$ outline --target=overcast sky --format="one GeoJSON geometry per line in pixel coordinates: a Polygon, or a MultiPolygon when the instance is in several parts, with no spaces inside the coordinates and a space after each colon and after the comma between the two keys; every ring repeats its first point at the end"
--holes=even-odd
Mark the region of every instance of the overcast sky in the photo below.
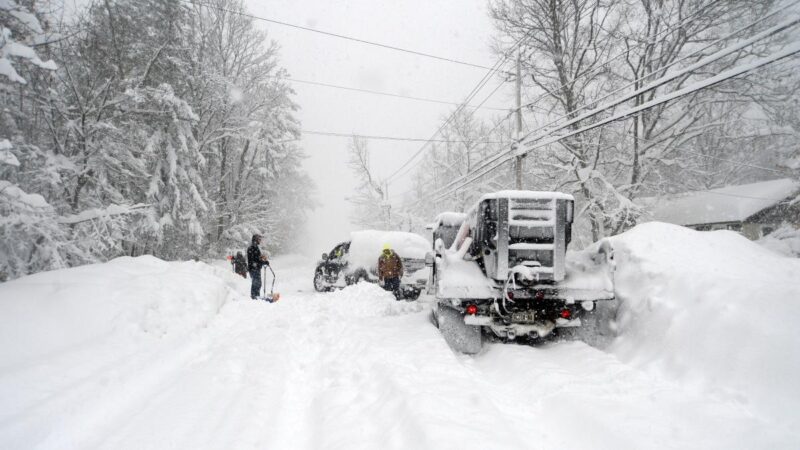
{"type": "MultiPolygon", "coordinates": [[[[494,31],[487,10],[486,0],[383,0],[247,0],[248,9],[255,15],[364,39],[489,66],[497,60],[490,47],[494,31]]],[[[487,71],[334,38],[259,21],[258,26],[264,28],[281,46],[281,62],[293,78],[458,102],[464,99],[487,71]]],[[[294,84],[303,129],[330,132],[429,138],[453,107],[301,84],[294,84]]],[[[304,251],[321,253],[345,238],[352,227],[349,221],[350,208],[346,200],[354,190],[353,175],[346,166],[348,139],[304,134],[301,145],[309,157],[306,164],[307,171],[317,184],[318,199],[322,205],[312,215],[308,226],[311,236],[304,251]]],[[[374,172],[385,178],[423,144],[410,142],[370,141],[374,172]]],[[[486,105],[511,107],[511,86],[500,90],[486,105]]],[[[393,201],[410,186],[401,180],[389,187],[393,201]]],[[[477,98],[481,100],[502,81],[495,77],[477,98]]]]}

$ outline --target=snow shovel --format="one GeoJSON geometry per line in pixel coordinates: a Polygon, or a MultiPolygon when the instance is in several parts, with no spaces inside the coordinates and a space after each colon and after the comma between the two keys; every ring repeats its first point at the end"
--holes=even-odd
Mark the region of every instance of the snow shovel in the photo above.
{"type": "MultiPolygon", "coordinates": [[[[269,295],[267,295],[266,290],[266,285],[264,285],[264,294],[262,298],[266,301],[270,303],[277,302],[280,298],[280,293],[274,293],[275,278],[276,279],[275,273],[271,267],[271,265],[264,266],[269,269],[272,274],[273,278],[271,285],[271,289],[269,295]]],[[[266,275],[266,269],[263,274],[266,275]]]]}

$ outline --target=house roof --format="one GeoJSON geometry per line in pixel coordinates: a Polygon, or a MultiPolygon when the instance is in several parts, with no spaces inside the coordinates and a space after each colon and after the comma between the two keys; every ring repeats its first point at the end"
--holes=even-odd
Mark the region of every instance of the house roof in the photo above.
{"type": "Polygon", "coordinates": [[[641,198],[638,202],[649,210],[651,220],[683,225],[692,225],[743,221],[757,213],[778,203],[800,192],[800,183],[788,178],[780,179],[742,185],[736,185],[705,191],[699,191],[660,197],[641,198]]]}

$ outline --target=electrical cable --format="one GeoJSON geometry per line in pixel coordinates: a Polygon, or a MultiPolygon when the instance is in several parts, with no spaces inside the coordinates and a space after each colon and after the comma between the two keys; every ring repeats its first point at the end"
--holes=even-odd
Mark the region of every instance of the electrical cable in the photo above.
{"type": "Polygon", "coordinates": [[[198,1],[188,0],[181,0],[184,4],[201,6],[246,17],[257,20],[327,36],[382,48],[448,62],[461,65],[484,69],[489,69],[489,67],[483,65],[447,57],[440,56],[424,52],[409,49],[350,36],[299,25],[274,19],[258,16],[242,11],[238,11],[227,8],[198,1]]]}
{"type": "MultiPolygon", "coordinates": [[[[354,138],[352,137],[374,140],[386,140],[412,142],[426,142],[449,143],[466,143],[469,141],[459,140],[446,140],[448,139],[433,140],[422,138],[399,137],[395,136],[367,135],[351,133],[341,133],[321,131],[311,130],[300,130],[301,133],[325,136],[350,138],[354,138]]],[[[500,142],[479,142],[483,144],[500,144],[500,142]]]]}
{"type": "MultiPolygon", "coordinates": [[[[273,77],[275,79],[298,83],[325,87],[351,91],[390,97],[426,102],[456,106],[460,105],[460,103],[456,102],[419,97],[371,90],[367,89],[352,87],[338,85],[314,81],[304,80],[288,77],[273,77]]],[[[473,106],[467,105],[466,108],[470,108],[481,109],[479,108],[501,111],[505,111],[509,108],[504,108],[485,106],[473,106]]]]}
{"type": "MultiPolygon", "coordinates": [[[[621,98],[598,107],[580,116],[575,117],[551,130],[542,132],[528,141],[528,145],[538,140],[546,138],[554,132],[564,129],[596,115],[646,92],[669,82],[684,74],[695,70],[728,55],[736,52],[758,41],[783,31],[800,23],[800,18],[795,18],[780,23],[749,38],[712,54],[685,68],[672,74],[666,75],[656,80],[651,84],[643,87],[621,98]]],[[[502,158],[515,150],[509,149],[484,162],[475,169],[476,172],[502,158]]],[[[528,139],[533,133],[543,130],[550,123],[529,132],[523,139],[528,139]]],[[[442,188],[445,189],[457,183],[466,177],[466,175],[452,181],[442,188]]]]}
{"type": "Polygon", "coordinates": [[[634,115],[658,105],[716,84],[767,65],[784,58],[800,53],[800,43],[795,43],[777,52],[753,62],[741,65],[704,80],[686,88],[663,95],[636,107],[625,110],[600,121],[573,131],[540,142],[522,151],[512,151],[504,153],[500,158],[495,158],[496,163],[490,167],[486,163],[467,176],[460,177],[438,191],[439,192],[463,180],[463,182],[447,192],[427,197],[437,200],[469,184],[517,156],[517,152],[523,155],[537,148],[557,142],[565,138],[573,136],[607,124],[634,115]]]}
{"type": "MultiPolygon", "coordinates": [[[[684,18],[678,25],[678,27],[683,26],[695,19],[704,11],[722,0],[715,0],[688,17],[684,18]]],[[[615,60],[630,53],[633,49],[629,49],[606,61],[597,68],[599,69],[606,66],[615,60]]],[[[509,115],[508,115],[491,130],[490,133],[494,131],[503,122],[509,119],[513,113],[517,111],[517,108],[514,108],[509,115]]],[[[533,105],[547,94],[543,94],[534,101],[521,106],[521,108],[528,107],[536,107],[533,105]]],[[[671,28],[664,31],[664,35],[670,34],[679,28],[671,28]]],[[[398,174],[402,167],[389,176],[388,180],[390,180],[398,174]]],[[[530,35],[531,30],[518,41],[516,45],[519,45],[523,39],[530,35]]],[[[581,77],[591,74],[591,72],[585,72],[574,79],[572,82],[581,77]]],[[[437,133],[441,131],[448,123],[449,118],[440,128],[437,133]]],[[[420,149],[411,159],[413,159],[424,149],[420,149]]],[[[566,86],[566,84],[559,87],[562,88],[566,86]]],[[[533,132],[531,130],[526,136],[533,132]]],[[[539,127],[537,130],[543,128],[539,127]]],[[[506,55],[504,59],[508,57],[506,55]]],[[[407,173],[408,171],[402,172],[407,173]]],[[[658,42],[663,42],[663,40],[658,42]]],[[[415,166],[419,164],[418,162],[415,166]]]]}
{"type": "MultiPolygon", "coordinates": [[[[494,73],[506,62],[509,56],[523,41],[531,33],[528,33],[515,42],[503,55],[470,92],[463,103],[456,108],[431,136],[431,140],[446,128],[446,127],[471,100],[486,84],[494,73]]],[[[428,143],[424,143],[416,152],[387,177],[386,182],[388,183],[421,154],[427,147],[428,143]]],[[[493,94],[504,84],[500,84],[492,93],[493,94]]]]}

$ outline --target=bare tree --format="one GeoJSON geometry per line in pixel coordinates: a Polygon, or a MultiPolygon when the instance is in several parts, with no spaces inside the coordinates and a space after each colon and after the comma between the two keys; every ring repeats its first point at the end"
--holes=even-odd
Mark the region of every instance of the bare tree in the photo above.
{"type": "Polygon", "coordinates": [[[350,154],[348,165],[358,181],[355,194],[347,199],[354,207],[352,218],[353,222],[363,228],[382,229],[392,229],[392,222],[391,207],[388,201],[386,183],[375,176],[370,164],[370,151],[364,138],[353,136],[349,149],[350,154]]]}

